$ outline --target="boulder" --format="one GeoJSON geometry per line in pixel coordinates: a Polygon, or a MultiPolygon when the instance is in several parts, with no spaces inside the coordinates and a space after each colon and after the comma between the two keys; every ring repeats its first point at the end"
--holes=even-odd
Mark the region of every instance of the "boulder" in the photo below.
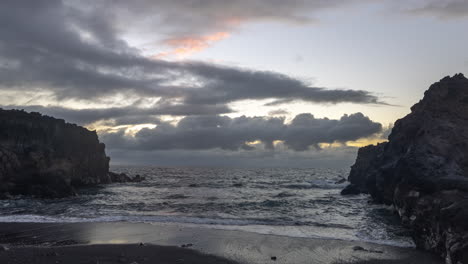
{"type": "Polygon", "coordinates": [[[368,146],[360,149],[355,163],[352,167],[348,179],[359,192],[369,193],[376,202],[394,205],[400,216],[403,223],[413,229],[413,237],[417,247],[435,252],[444,257],[447,263],[468,263],[468,80],[461,73],[451,77],[446,77],[434,84],[426,91],[423,99],[411,108],[411,113],[396,122],[387,142],[376,146],[368,146]]]}

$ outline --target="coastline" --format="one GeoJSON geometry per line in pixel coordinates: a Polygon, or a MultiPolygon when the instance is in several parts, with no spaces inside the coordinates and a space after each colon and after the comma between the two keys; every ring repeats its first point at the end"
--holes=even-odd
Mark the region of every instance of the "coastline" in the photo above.
{"type": "Polygon", "coordinates": [[[404,248],[363,242],[328,239],[302,238],[260,234],[242,231],[223,230],[170,224],[152,223],[100,222],[96,223],[0,223],[0,243],[10,249],[0,253],[0,263],[57,263],[87,263],[85,262],[70,262],[69,258],[79,260],[72,256],[82,256],[81,252],[86,252],[87,261],[97,261],[101,255],[99,263],[173,263],[178,260],[182,263],[335,263],[419,263],[437,264],[443,263],[443,260],[429,253],[410,248],[404,248]],[[123,257],[121,252],[126,252],[123,257]]]}

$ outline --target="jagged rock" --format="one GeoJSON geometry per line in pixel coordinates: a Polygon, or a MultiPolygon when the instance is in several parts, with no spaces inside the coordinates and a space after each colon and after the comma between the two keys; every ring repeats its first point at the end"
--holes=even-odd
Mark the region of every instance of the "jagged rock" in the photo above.
{"type": "Polygon", "coordinates": [[[379,161],[382,157],[383,151],[385,147],[386,143],[381,143],[376,146],[372,145],[360,148],[358,151],[358,155],[355,164],[351,168],[350,174],[348,180],[352,183],[345,189],[348,189],[348,192],[354,190],[353,194],[358,193],[366,193],[374,191],[372,188],[368,188],[368,185],[372,186],[374,184],[375,180],[374,176],[376,175],[375,171],[378,169],[379,161]]]}
{"type": "Polygon", "coordinates": [[[109,159],[105,153],[105,145],[99,142],[96,132],[85,129],[76,125],[67,123],[63,120],[41,115],[37,113],[31,113],[15,110],[0,110],[0,196],[6,197],[10,194],[20,194],[54,198],[75,195],[75,189],[84,186],[110,182],[108,175],[109,159]]]}
{"type": "Polygon", "coordinates": [[[109,172],[109,164],[110,158],[106,156],[104,144],[99,142],[96,132],[73,124],[66,123],[64,120],[18,110],[6,110],[0,109],[0,199],[7,199],[14,195],[22,194],[43,198],[57,198],[76,195],[76,189],[81,187],[114,182],[138,182],[143,181],[144,177],[137,175],[133,178],[126,175],[109,172]]]}
{"type": "Polygon", "coordinates": [[[335,184],[341,184],[346,182],[347,180],[344,178],[340,178],[339,180],[335,181],[335,184]]]}
{"type": "Polygon", "coordinates": [[[357,186],[358,185],[353,184],[349,184],[341,191],[341,195],[354,195],[359,194],[364,192],[357,186]]]}
{"type": "Polygon", "coordinates": [[[360,148],[356,162],[352,167],[348,180],[361,192],[370,193],[375,201],[394,205],[402,219],[402,223],[412,228],[414,240],[417,247],[436,252],[446,259],[446,263],[468,263],[468,80],[461,73],[451,77],[446,77],[431,86],[422,100],[411,108],[411,113],[396,122],[389,139],[388,143],[360,148]]]}
{"type": "Polygon", "coordinates": [[[119,183],[132,182],[140,182],[146,179],[143,177],[138,174],[133,177],[133,178],[124,173],[120,173],[120,174],[112,172],[109,172],[108,174],[111,182],[119,183]]]}

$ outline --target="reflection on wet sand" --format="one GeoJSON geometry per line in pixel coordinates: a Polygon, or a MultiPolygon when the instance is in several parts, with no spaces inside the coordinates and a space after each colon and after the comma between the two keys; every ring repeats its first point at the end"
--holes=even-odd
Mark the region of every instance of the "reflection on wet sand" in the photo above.
{"type": "Polygon", "coordinates": [[[221,230],[171,224],[153,224],[112,222],[114,223],[55,223],[51,224],[9,223],[0,224],[0,242],[14,245],[26,245],[59,246],[77,244],[136,244],[141,243],[168,246],[179,246],[183,245],[204,253],[220,256],[242,263],[271,263],[272,259],[276,257],[275,263],[338,263],[342,261],[369,260],[377,260],[398,261],[402,263],[441,263],[441,260],[427,253],[408,248],[403,248],[360,242],[325,239],[296,238],[281,236],[256,234],[248,232],[221,230]]]}

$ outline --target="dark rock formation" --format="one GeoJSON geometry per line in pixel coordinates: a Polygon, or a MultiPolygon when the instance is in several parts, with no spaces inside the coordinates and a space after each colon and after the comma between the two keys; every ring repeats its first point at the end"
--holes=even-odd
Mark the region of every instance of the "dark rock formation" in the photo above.
{"type": "Polygon", "coordinates": [[[411,113],[396,122],[388,142],[377,146],[368,146],[360,149],[356,162],[352,167],[348,180],[353,188],[365,193],[370,193],[375,201],[394,205],[404,224],[412,228],[414,240],[417,247],[436,252],[445,258],[447,263],[468,263],[468,80],[461,73],[451,77],[446,77],[429,88],[422,100],[411,108],[411,113]]]}
{"type": "Polygon", "coordinates": [[[355,164],[351,168],[350,174],[347,179],[352,183],[342,190],[341,194],[345,195],[350,194],[368,193],[369,191],[373,191],[372,187],[375,183],[375,171],[378,170],[379,163],[378,161],[382,156],[384,148],[387,143],[386,142],[375,145],[370,145],[359,149],[357,157],[355,164]]]}
{"type": "Polygon", "coordinates": [[[91,131],[76,125],[67,123],[63,120],[41,115],[37,113],[31,113],[15,110],[0,110],[0,198],[7,198],[11,195],[23,194],[39,197],[57,198],[74,195],[76,188],[104,183],[111,183],[111,175],[109,175],[109,159],[105,153],[105,145],[99,142],[98,137],[95,131],[91,131]]]}
{"type": "Polygon", "coordinates": [[[140,182],[146,179],[143,177],[138,174],[133,177],[133,178],[124,173],[120,173],[120,174],[112,172],[109,172],[108,174],[110,178],[110,181],[114,183],[134,182],[140,182]]]}
{"type": "Polygon", "coordinates": [[[354,184],[350,184],[344,188],[341,192],[341,195],[354,195],[362,193],[364,193],[366,192],[357,186],[359,185],[354,184]]]}

